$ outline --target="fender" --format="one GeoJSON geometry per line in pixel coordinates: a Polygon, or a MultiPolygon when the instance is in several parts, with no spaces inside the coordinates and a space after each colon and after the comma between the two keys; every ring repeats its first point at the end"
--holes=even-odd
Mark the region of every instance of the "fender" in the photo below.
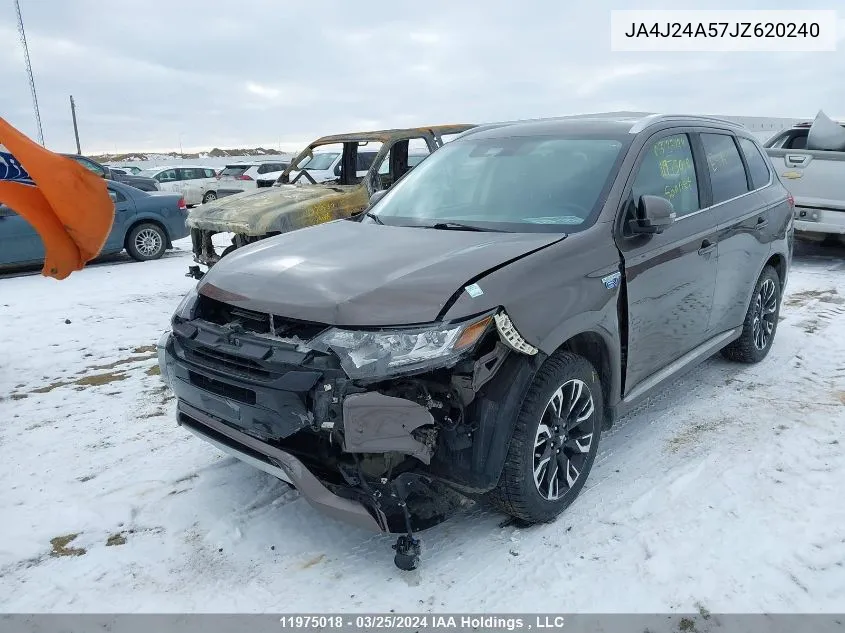
{"type": "MultiPolygon", "coordinates": [[[[607,366],[602,374],[603,379],[608,381],[605,406],[609,414],[609,423],[615,418],[615,407],[621,399],[622,369],[623,365],[621,352],[622,340],[620,333],[620,314],[617,307],[621,295],[617,289],[600,310],[577,314],[559,324],[537,345],[545,354],[550,355],[569,342],[584,335],[598,336],[602,341],[607,362],[607,366]]],[[[594,364],[596,370],[600,373],[602,369],[594,359],[576,349],[575,351],[584,355],[594,364]]]]}

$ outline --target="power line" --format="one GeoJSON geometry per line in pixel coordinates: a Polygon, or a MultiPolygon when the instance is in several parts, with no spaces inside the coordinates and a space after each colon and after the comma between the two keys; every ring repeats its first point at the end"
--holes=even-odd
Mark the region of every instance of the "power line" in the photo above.
{"type": "Polygon", "coordinates": [[[35,84],[28,49],[20,7],[19,0],[14,0],[15,9],[17,14],[18,30],[24,53],[25,64],[30,86],[37,127],[39,142],[44,147],[44,140],[35,84]]]}

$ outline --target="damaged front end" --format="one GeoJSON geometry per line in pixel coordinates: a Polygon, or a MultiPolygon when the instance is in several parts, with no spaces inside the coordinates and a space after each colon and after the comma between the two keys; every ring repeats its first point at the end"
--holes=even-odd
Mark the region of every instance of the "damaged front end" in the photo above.
{"type": "Polygon", "coordinates": [[[540,360],[538,350],[523,341],[501,308],[460,322],[390,329],[348,330],[248,310],[194,291],[175,313],[171,331],[159,344],[159,360],[164,378],[178,398],[178,423],[223,450],[293,484],[308,501],[326,513],[371,530],[404,534],[397,544],[396,564],[405,569],[416,566],[417,542],[412,533],[440,522],[470,495],[491,490],[497,482],[520,401],[540,360]]]}

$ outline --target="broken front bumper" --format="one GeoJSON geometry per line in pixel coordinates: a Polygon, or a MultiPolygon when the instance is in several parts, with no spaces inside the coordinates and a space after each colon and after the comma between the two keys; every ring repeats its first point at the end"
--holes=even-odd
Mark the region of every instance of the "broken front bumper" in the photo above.
{"type": "Polygon", "coordinates": [[[239,459],[292,484],[314,506],[325,513],[368,530],[389,532],[404,531],[403,518],[396,508],[374,502],[372,491],[350,486],[336,469],[324,468],[316,454],[311,454],[296,439],[329,438],[336,424],[345,428],[342,444],[334,436],[334,450],[343,456],[400,452],[428,463],[431,453],[410,434],[416,428],[434,422],[430,413],[417,403],[372,392],[346,393],[347,379],[340,369],[327,362],[322,368],[306,367],[301,364],[306,354],[272,340],[243,334],[232,338],[219,326],[198,321],[176,324],[174,332],[163,335],[158,345],[159,363],[164,380],[178,398],[177,410],[178,422],[193,433],[239,459]],[[299,452],[286,449],[286,442],[298,447],[299,452]]]}
{"type": "Polygon", "coordinates": [[[326,514],[371,531],[386,531],[386,526],[380,524],[360,502],[338,496],[330,491],[295,457],[224,423],[180,401],[177,411],[179,423],[191,432],[225,452],[261,470],[292,484],[314,507],[326,514]]]}

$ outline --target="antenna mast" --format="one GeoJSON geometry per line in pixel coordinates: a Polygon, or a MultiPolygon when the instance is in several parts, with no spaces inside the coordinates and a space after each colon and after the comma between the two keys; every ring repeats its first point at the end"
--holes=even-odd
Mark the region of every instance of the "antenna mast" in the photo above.
{"type": "Polygon", "coordinates": [[[17,18],[19,35],[23,48],[25,63],[29,81],[37,127],[39,142],[44,147],[44,140],[35,84],[32,70],[20,7],[19,0],[14,0],[15,7],[17,18]]]}

